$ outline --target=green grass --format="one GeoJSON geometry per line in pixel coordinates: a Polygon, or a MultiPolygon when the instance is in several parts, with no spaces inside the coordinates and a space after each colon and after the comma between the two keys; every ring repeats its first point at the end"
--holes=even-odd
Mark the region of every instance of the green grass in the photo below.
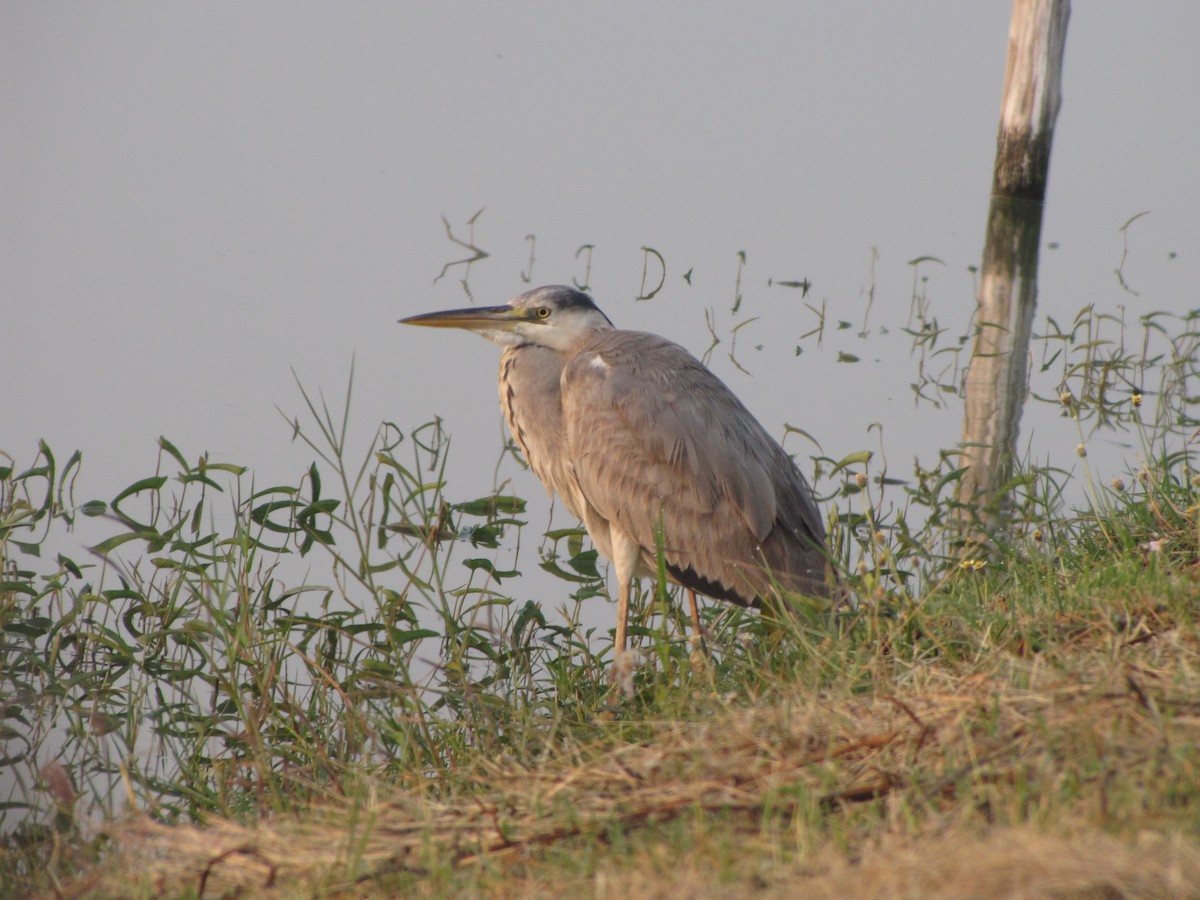
{"type": "Polygon", "coordinates": [[[744,662],[742,690],[717,693],[706,674],[575,723],[514,709],[492,710],[489,722],[526,729],[518,741],[487,734],[457,747],[446,770],[417,774],[385,766],[352,768],[320,796],[309,792],[296,815],[210,816],[199,826],[161,825],[144,816],[109,829],[112,852],[98,868],[82,867],[87,892],[127,896],[132,885],[146,896],[195,890],[203,877],[211,890],[263,889],[271,878],[283,894],[493,893],[501,895],[617,891],[658,894],[788,892],[803,878],[817,896],[887,894],[902,862],[924,896],[951,863],[971,870],[972,881],[954,883],[980,897],[1044,890],[1026,877],[1073,878],[1075,895],[1184,895],[1200,873],[1200,645],[1194,572],[1124,559],[1073,585],[1057,563],[1031,579],[1047,588],[1037,596],[1006,577],[991,574],[946,585],[912,621],[859,621],[815,649],[776,655],[769,670],[751,656],[744,662]]]}
{"type": "Polygon", "coordinates": [[[1013,478],[1006,530],[981,546],[957,541],[952,457],[915,471],[909,483],[871,474],[869,452],[819,462],[833,514],[832,546],[862,603],[833,618],[809,610],[778,621],[714,605],[704,610],[710,656],[687,642],[677,601],[664,609],[648,585],[633,630],[645,651],[629,697],[609,687],[610,638],[579,625],[579,608],[604,592],[594,553],[576,528],[546,534],[535,558],[562,586],[562,615],[525,600],[501,550],[527,534],[524,502],[511,494],[458,498],[444,477],[449,441],[436,422],[407,433],[386,423],[361,459],[349,458],[348,419],[307,395],[309,425],[293,425],[316,459],[299,484],[257,487],[246,469],[193,458],[162,439],[157,470],[105,502],[74,497],[81,457],[61,461],[44,445],[32,465],[0,464],[0,605],[6,822],[0,892],[100,896],[483,894],[533,896],[563,894],[889,896],[1189,896],[1200,881],[1200,485],[1192,461],[1188,328],[1153,369],[1123,358],[1096,364],[1095,340],[1063,367],[1075,398],[1064,409],[1089,429],[1123,427],[1139,437],[1144,463],[1117,484],[1090,483],[1087,510],[1064,510],[1062,471],[1028,467],[1013,478]],[[1163,373],[1155,405],[1095,411],[1106,395],[1094,379],[1163,373]],[[90,518],[105,532],[90,555],[67,555],[62,535],[90,518]]]}

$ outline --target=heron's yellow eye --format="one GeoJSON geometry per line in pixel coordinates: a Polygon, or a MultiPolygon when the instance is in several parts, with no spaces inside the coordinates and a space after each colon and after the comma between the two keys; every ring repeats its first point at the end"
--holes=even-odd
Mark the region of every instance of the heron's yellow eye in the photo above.
{"type": "Polygon", "coordinates": [[[540,319],[544,320],[548,318],[551,314],[550,308],[546,307],[541,307],[536,310],[536,316],[540,319]]]}

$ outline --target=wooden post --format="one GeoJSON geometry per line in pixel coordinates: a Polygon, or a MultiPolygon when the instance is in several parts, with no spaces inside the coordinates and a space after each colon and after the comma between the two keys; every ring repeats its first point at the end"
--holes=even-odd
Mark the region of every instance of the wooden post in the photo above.
{"type": "Polygon", "coordinates": [[[1054,124],[1061,102],[1061,74],[1069,9],[1069,0],[1014,0],[990,210],[981,272],[974,346],[965,382],[962,464],[966,469],[958,486],[959,522],[968,546],[981,542],[995,526],[1004,524],[1005,498],[1000,491],[1011,475],[1021,410],[1027,392],[1028,354],[1035,308],[1038,249],[1054,124]]]}
{"type": "Polygon", "coordinates": [[[1044,200],[1054,125],[1062,101],[1061,76],[1070,6],[1068,0],[1014,0],[993,182],[993,195],[1039,201],[1044,200]]]}

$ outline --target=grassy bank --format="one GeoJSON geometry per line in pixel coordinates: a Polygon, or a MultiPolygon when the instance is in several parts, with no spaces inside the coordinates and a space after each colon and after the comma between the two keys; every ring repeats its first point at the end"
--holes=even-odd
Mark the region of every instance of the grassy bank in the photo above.
{"type": "MultiPolygon", "coordinates": [[[[47,746],[54,725],[64,750],[39,758],[26,822],[6,836],[5,890],[69,896],[368,896],[380,894],[610,895],[1009,896],[1194,896],[1200,875],[1200,599],[1197,583],[1197,487],[1183,454],[1102,492],[1091,514],[1057,518],[959,564],[941,560],[942,577],[915,597],[876,576],[856,583],[866,602],[832,626],[820,616],[782,624],[709,609],[711,655],[700,654],[648,595],[643,658],[632,698],[608,690],[604,644],[508,597],[440,584],[438,527],[481,540],[512,523],[521,503],[426,503],[421,481],[396,494],[425,519],[370,523],[353,559],[336,550],[329,505],[310,481],[281,506],[282,490],[244,499],[232,534],[208,536],[187,490],[215,493],[214,472],[180,463],[170,505],[159,495],[135,516],[125,498],[93,512],[124,517],[126,543],[147,554],[120,572],[120,588],[95,590],[95,572],[60,555],[52,578],[19,569],[10,543],[5,667],[16,689],[7,706],[7,746],[47,746]],[[376,597],[379,606],[352,614],[324,593],[320,612],[300,613],[261,555],[286,545],[331,549],[342,602],[376,597]],[[381,571],[410,579],[403,595],[371,584],[381,571]],[[387,534],[406,538],[407,552],[368,556],[387,534]],[[439,662],[419,680],[412,675],[421,643],[439,662]],[[409,617],[419,591],[441,627],[409,617]],[[479,603],[505,611],[500,631],[478,619],[479,603]],[[80,815],[88,790],[101,818],[80,815]]],[[[33,479],[50,485],[48,516],[67,508],[68,479],[54,465],[34,478],[7,472],[8,519],[38,506],[14,501],[33,479]]],[[[559,535],[549,556],[586,601],[597,588],[575,534],[559,535]]],[[[167,478],[128,495],[168,490],[167,478]]],[[[356,533],[352,515],[341,515],[337,527],[356,533]]],[[[381,470],[408,473],[386,456],[381,470]]]]}
{"type": "Polygon", "coordinates": [[[430,894],[664,896],[1063,896],[1096,897],[1195,896],[1200,876],[1200,660],[1194,576],[1124,559],[1098,565],[1075,586],[1060,583],[1065,575],[1043,571],[1023,585],[1001,578],[982,586],[987,607],[975,607],[975,591],[955,589],[917,622],[863,625],[863,640],[833,639],[781,673],[748,673],[755,687],[735,698],[713,694],[704,676],[652,700],[619,709],[582,727],[547,720],[523,722],[522,749],[464,754],[453,769],[404,786],[384,773],[359,773],[329,796],[295,813],[242,822],[213,818],[198,826],[168,826],[139,816],[111,832],[115,856],[79,883],[88,892],[124,896],[132,884],[145,896],[241,890],[316,895],[430,894]],[[915,627],[944,638],[913,638],[915,627]]]}

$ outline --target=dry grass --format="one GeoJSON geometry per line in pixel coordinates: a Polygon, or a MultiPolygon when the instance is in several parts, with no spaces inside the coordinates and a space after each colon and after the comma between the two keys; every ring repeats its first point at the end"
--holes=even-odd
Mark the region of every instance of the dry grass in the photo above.
{"type": "Polygon", "coordinates": [[[67,896],[193,895],[372,895],[397,891],[556,896],[580,892],[604,896],[777,895],[888,897],[1200,897],[1200,844],[1193,835],[1200,818],[1200,658],[1192,631],[1168,628],[1113,643],[1097,639],[1062,666],[995,653],[987,670],[957,675],[934,666],[893,671],[870,696],[793,693],[745,709],[719,705],[694,720],[616,724],[599,742],[564,744],[535,762],[487,758],[448,788],[402,789],[383,779],[369,781],[354,798],[324,804],[296,818],[278,817],[251,825],[216,819],[201,827],[163,825],[142,816],[110,829],[114,856],[63,892],[67,896]]]}
{"type": "MultiPolygon", "coordinates": [[[[1083,829],[1066,836],[1028,827],[996,829],[983,838],[959,830],[908,837],[890,837],[863,852],[859,860],[832,851],[823,858],[783,868],[772,877],[716,885],[705,859],[694,857],[671,861],[669,878],[650,860],[644,860],[649,875],[635,868],[616,873],[600,872],[590,887],[597,896],[650,898],[691,896],[750,897],[802,897],[818,900],[849,898],[920,898],[924,900],[946,900],[1006,898],[1072,898],[1195,897],[1200,883],[1200,848],[1178,836],[1168,839],[1149,833],[1124,843],[1096,829],[1083,829]]],[[[551,889],[537,892],[557,897],[568,892],[551,889]]]]}

